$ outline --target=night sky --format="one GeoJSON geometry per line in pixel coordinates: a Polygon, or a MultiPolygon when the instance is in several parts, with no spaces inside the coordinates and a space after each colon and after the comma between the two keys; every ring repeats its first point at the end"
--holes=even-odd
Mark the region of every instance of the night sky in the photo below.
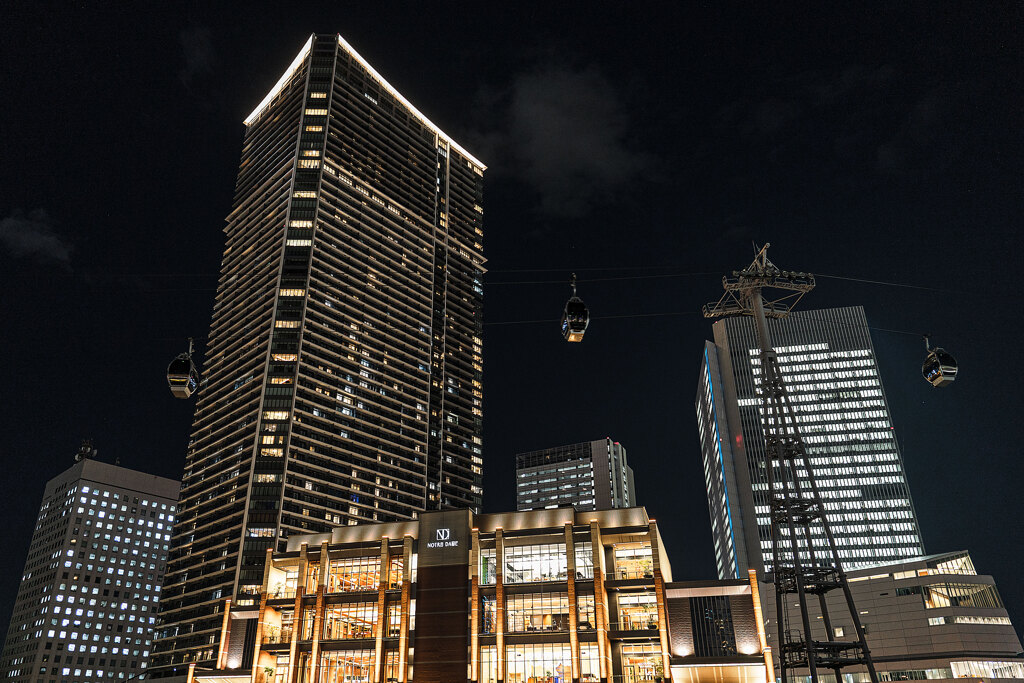
{"type": "Polygon", "coordinates": [[[802,308],[863,304],[867,312],[927,551],[970,550],[980,572],[993,574],[1019,631],[1024,623],[1022,465],[1021,217],[1024,209],[1023,4],[924,3],[839,12],[791,3],[724,9],[713,3],[328,3],[295,7],[289,3],[89,4],[8,2],[0,26],[0,305],[3,315],[3,505],[0,625],[5,631],[44,483],[70,465],[81,438],[93,437],[103,460],[177,479],[181,474],[194,404],[171,398],[163,373],[188,336],[206,336],[243,134],[242,121],[277,80],[311,32],[339,32],[411,102],[489,166],[485,176],[485,251],[490,269],[485,297],[485,509],[513,510],[514,453],[610,436],[627,447],[641,503],[660,521],[677,579],[714,579],[712,547],[693,406],[702,345],[712,332],[699,307],[721,296],[720,276],[751,262],[753,242],[772,242],[771,257],[782,268],[825,274],[802,308]],[[574,269],[593,318],[583,344],[563,343],[557,323],[574,269]],[[935,390],[920,377],[925,332],[959,359],[961,374],[951,387],[935,390]]]}

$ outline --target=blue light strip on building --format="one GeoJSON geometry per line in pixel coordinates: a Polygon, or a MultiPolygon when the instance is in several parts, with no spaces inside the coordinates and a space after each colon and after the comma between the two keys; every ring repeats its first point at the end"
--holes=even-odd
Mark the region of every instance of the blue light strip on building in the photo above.
{"type": "Polygon", "coordinates": [[[736,556],[736,545],[733,529],[727,483],[725,479],[724,462],[721,445],[721,439],[717,416],[717,408],[715,402],[713,385],[710,370],[710,363],[706,347],[705,350],[705,370],[709,396],[711,400],[712,422],[715,432],[715,444],[725,500],[730,542],[730,554],[734,575],[738,570],[736,556]]]}

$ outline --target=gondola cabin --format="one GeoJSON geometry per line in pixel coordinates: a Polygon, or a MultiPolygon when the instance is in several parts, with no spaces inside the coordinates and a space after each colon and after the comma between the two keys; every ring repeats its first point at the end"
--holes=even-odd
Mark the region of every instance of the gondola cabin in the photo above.
{"type": "Polygon", "coordinates": [[[567,303],[564,310],[561,322],[562,333],[565,340],[571,342],[581,342],[589,323],[589,315],[586,307],[581,299],[574,296],[567,303]]]}
{"type": "Polygon", "coordinates": [[[199,374],[192,359],[192,344],[191,339],[188,352],[181,353],[172,360],[167,369],[167,381],[172,394],[176,398],[189,399],[199,386],[199,374]]]}
{"type": "Polygon", "coordinates": [[[957,372],[957,364],[953,356],[941,348],[931,348],[922,366],[922,376],[935,387],[941,387],[952,383],[955,379],[957,372]]]}

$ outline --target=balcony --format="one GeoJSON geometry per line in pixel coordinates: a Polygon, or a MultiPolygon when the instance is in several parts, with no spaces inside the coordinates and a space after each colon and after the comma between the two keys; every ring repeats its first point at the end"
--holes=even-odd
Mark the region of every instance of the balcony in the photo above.
{"type": "Polygon", "coordinates": [[[267,597],[271,600],[284,599],[294,599],[296,595],[296,588],[293,586],[278,586],[268,593],[267,597]]]}
{"type": "Polygon", "coordinates": [[[659,627],[657,615],[653,615],[647,616],[639,615],[625,618],[620,621],[609,622],[609,631],[641,631],[658,630],[659,627]]]}
{"type": "Polygon", "coordinates": [[[653,580],[653,572],[649,569],[617,569],[613,575],[614,580],[653,580]]]}
{"type": "Polygon", "coordinates": [[[291,642],[293,630],[289,628],[285,629],[279,629],[275,627],[270,627],[263,633],[262,644],[266,645],[287,644],[291,642]]]}

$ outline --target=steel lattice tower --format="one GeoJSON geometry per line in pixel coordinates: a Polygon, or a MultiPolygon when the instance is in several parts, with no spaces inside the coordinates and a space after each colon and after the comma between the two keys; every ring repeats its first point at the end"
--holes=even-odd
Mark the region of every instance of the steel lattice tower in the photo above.
{"type": "Polygon", "coordinates": [[[787,683],[787,671],[806,667],[814,683],[819,681],[818,669],[830,669],[839,683],[843,666],[866,665],[872,683],[878,680],[860,620],[826,515],[811,464],[798,428],[796,413],[787,393],[783,376],[768,333],[767,318],[785,318],[798,301],[816,285],[813,274],[779,270],[767,257],[768,243],[763,246],[747,268],[722,278],[725,292],[718,302],[705,305],[703,312],[706,318],[746,315],[754,317],[760,348],[762,416],[766,450],[766,471],[770,497],[772,560],[771,577],[775,590],[781,681],[787,683]],[[856,641],[836,641],[825,598],[826,592],[842,589],[856,632],[856,641]],[[826,640],[814,639],[806,599],[817,594],[826,640]],[[784,596],[792,593],[798,597],[802,630],[791,627],[784,596]]]}

